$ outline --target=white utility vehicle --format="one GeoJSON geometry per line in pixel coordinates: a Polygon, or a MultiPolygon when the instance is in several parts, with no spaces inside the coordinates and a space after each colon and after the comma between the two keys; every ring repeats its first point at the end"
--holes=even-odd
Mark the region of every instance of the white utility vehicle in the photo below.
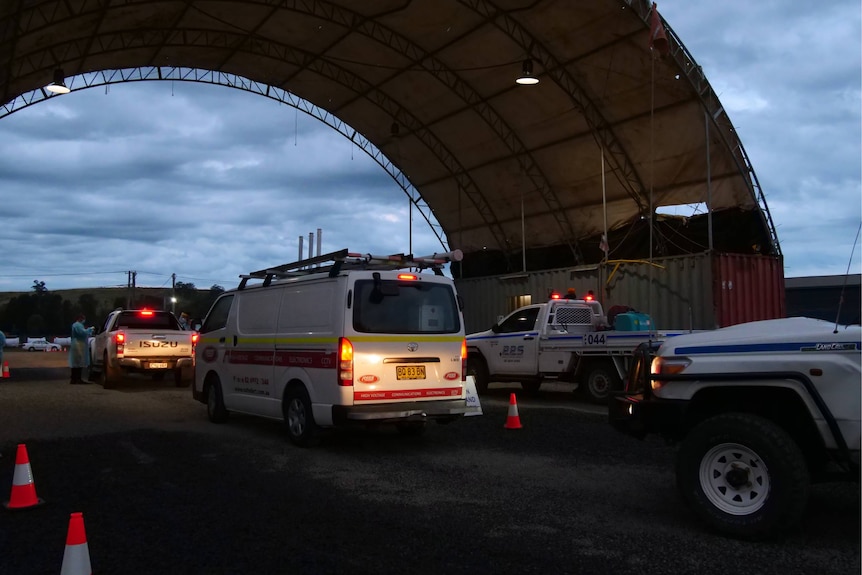
{"type": "Polygon", "coordinates": [[[466,351],[461,303],[451,279],[442,275],[443,264],[461,259],[461,251],[424,257],[357,254],[342,250],[241,276],[240,285],[217,298],[201,326],[201,340],[198,349],[193,397],[207,405],[208,418],[215,423],[225,422],[232,411],[284,421],[290,441],[300,446],[314,445],[322,428],[389,425],[410,436],[424,433],[427,421],[449,423],[467,414],[465,375],[466,351]],[[413,269],[427,269],[434,273],[419,273],[413,269]]]}
{"type": "Polygon", "coordinates": [[[475,377],[478,394],[486,393],[490,381],[518,381],[526,392],[537,392],[545,379],[579,383],[578,389],[586,399],[598,403],[606,403],[609,389],[619,386],[628,368],[633,351],[641,342],[664,339],[684,332],[679,330],[655,332],[648,315],[636,312],[625,306],[612,307],[607,317],[601,305],[589,294],[583,299],[554,296],[546,303],[525,306],[516,310],[486,331],[467,335],[468,373],[475,377]]]}
{"type": "Polygon", "coordinates": [[[194,348],[198,334],[181,328],[175,316],[169,311],[144,309],[128,310],[118,308],[108,315],[102,327],[89,342],[91,377],[99,376],[105,390],[114,387],[122,375],[128,373],[142,373],[151,375],[156,379],[162,379],[168,372],[173,374],[175,383],[178,387],[190,384],[194,362],[194,348]]]}
{"type": "Polygon", "coordinates": [[[623,391],[614,393],[609,402],[609,420],[617,429],[640,438],[657,433],[678,444],[676,482],[682,497],[711,528],[731,536],[754,539],[771,536],[798,524],[804,512],[811,482],[834,480],[860,480],[860,390],[862,386],[862,334],[859,326],[842,326],[811,318],[787,318],[746,323],[712,331],[674,337],[657,346],[644,344],[638,349],[623,391]]]}

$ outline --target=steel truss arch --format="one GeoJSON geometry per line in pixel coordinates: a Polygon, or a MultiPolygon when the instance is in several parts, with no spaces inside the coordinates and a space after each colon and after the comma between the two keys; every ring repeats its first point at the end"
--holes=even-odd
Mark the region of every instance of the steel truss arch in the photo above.
{"type": "MultiPolygon", "coordinates": [[[[240,33],[187,28],[180,31],[169,29],[151,29],[114,31],[98,34],[90,38],[79,38],[45,47],[34,53],[18,55],[9,65],[13,67],[48,70],[85,57],[142,48],[160,48],[168,46],[229,48],[235,53],[241,52],[289,63],[299,68],[313,71],[343,86],[354,93],[367,93],[367,100],[373,103],[393,118],[401,118],[400,123],[410,131],[452,175],[458,187],[473,205],[501,249],[507,252],[511,244],[488,202],[467,170],[440,139],[401,104],[393,100],[379,89],[346,69],[311,53],[277,42],[240,33]]],[[[82,10],[76,14],[53,12],[49,15],[36,9],[28,17],[36,29],[48,27],[56,21],[94,13],[98,10],[82,10]]],[[[100,10],[109,9],[108,3],[99,5],[100,10]]],[[[275,0],[270,0],[267,4],[271,6],[275,0]]]]}
{"type": "MultiPolygon", "coordinates": [[[[178,81],[216,85],[240,90],[269,98],[291,107],[325,124],[349,140],[380,166],[402,190],[430,227],[444,251],[449,251],[448,242],[440,224],[436,222],[433,212],[406,175],[368,139],[334,115],[306,100],[288,91],[236,75],[217,71],[178,67],[139,67],[116,70],[106,70],[81,74],[67,79],[67,85],[72,92],[127,82],[154,81],[178,81]]],[[[0,119],[18,111],[59,96],[42,89],[38,89],[22,95],[0,106],[0,119]]]]}

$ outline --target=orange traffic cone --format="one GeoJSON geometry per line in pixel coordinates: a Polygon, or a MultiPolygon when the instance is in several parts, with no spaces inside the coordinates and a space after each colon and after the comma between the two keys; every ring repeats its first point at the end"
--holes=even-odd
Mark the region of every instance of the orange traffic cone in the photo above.
{"type": "Polygon", "coordinates": [[[507,429],[518,429],[522,428],[519,416],[515,393],[511,393],[509,403],[507,420],[504,426],[507,429]]]}
{"type": "Polygon", "coordinates": [[[71,514],[61,570],[61,575],[92,575],[92,571],[82,512],[76,512],[71,514]]]}
{"type": "Polygon", "coordinates": [[[23,509],[40,505],[45,502],[37,497],[29,460],[25,444],[19,444],[17,448],[16,459],[10,498],[11,499],[3,504],[7,509],[14,510],[23,509]]]}
{"type": "Polygon", "coordinates": [[[8,361],[4,361],[2,367],[2,377],[5,378],[9,378],[10,376],[8,361]]]}

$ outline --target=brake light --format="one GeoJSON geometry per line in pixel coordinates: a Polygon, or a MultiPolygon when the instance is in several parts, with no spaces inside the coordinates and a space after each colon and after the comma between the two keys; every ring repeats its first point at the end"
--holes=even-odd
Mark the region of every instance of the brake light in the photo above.
{"type": "MultiPolygon", "coordinates": [[[[672,375],[677,375],[682,373],[692,362],[688,358],[680,357],[669,358],[655,357],[651,364],[651,373],[653,376],[672,375]]],[[[668,382],[658,379],[651,379],[650,384],[652,390],[655,391],[664,386],[668,382]]]]}
{"type": "Polygon", "coordinates": [[[467,372],[467,362],[468,352],[467,348],[466,339],[462,340],[461,353],[461,380],[466,382],[467,372]]]}
{"type": "Polygon", "coordinates": [[[124,353],[125,336],[124,332],[117,332],[114,337],[116,348],[116,353],[118,357],[124,353]]]}
{"type": "Polygon", "coordinates": [[[342,386],[353,386],[353,369],[354,351],[352,343],[346,338],[339,338],[339,375],[338,383],[342,386]]]}
{"type": "Polygon", "coordinates": [[[414,274],[409,274],[403,273],[397,275],[397,279],[400,280],[416,280],[417,278],[418,277],[414,274]]]}
{"type": "Polygon", "coordinates": [[[594,299],[594,295],[592,291],[591,290],[586,294],[585,298],[584,296],[585,301],[593,301],[594,299]]]}
{"type": "Polygon", "coordinates": [[[139,314],[142,316],[148,316],[146,317],[153,316],[154,314],[154,312],[152,310],[144,309],[139,312],[139,314]]]}
{"type": "Polygon", "coordinates": [[[200,334],[196,332],[192,334],[192,344],[194,345],[198,343],[200,335],[198,335],[200,334]]]}

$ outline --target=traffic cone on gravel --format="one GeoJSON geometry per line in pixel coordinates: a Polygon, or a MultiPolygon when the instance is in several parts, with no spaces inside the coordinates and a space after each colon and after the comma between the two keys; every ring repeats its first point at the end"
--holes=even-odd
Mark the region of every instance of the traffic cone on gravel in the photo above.
{"type": "Polygon", "coordinates": [[[71,514],[61,570],[61,575],[92,575],[92,571],[82,512],[76,512],[71,514]]]}
{"type": "Polygon", "coordinates": [[[5,507],[10,510],[16,510],[34,507],[42,504],[44,501],[37,497],[29,460],[25,444],[19,444],[17,448],[15,468],[14,470],[10,500],[4,503],[5,507]]]}
{"type": "Polygon", "coordinates": [[[2,367],[2,378],[9,378],[10,376],[8,361],[4,361],[2,367]]]}
{"type": "Polygon", "coordinates": [[[507,429],[518,429],[522,428],[519,416],[515,393],[511,393],[509,403],[507,420],[504,426],[507,429]]]}

